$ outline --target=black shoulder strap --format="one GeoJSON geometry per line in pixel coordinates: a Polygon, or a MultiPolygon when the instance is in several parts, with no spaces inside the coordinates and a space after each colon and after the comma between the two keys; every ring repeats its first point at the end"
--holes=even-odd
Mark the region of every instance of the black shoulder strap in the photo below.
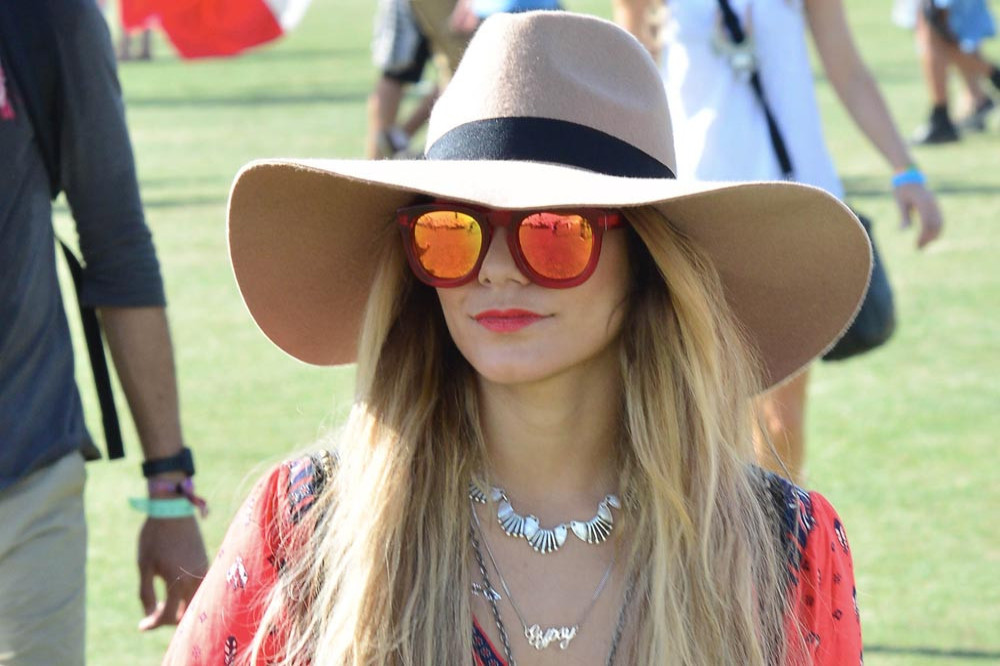
{"type": "MultiPolygon", "coordinates": [[[[1,0],[0,5],[0,52],[21,95],[49,177],[51,197],[55,198],[61,189],[60,160],[60,129],[62,125],[61,86],[58,45],[49,16],[50,0],[1,0]]],[[[115,405],[99,320],[94,308],[81,305],[80,310],[88,351],[100,405],[108,455],[110,459],[123,458],[124,452],[117,412],[115,405]]],[[[81,264],[71,250],[60,241],[78,296],[82,272],[81,264]]]]}
{"type": "MultiPolygon", "coordinates": [[[[104,350],[102,334],[100,324],[95,308],[85,306],[78,300],[81,319],[101,411],[107,451],[109,459],[124,458],[123,444],[107,361],[104,350]]],[[[60,240],[59,244],[65,257],[78,294],[82,275],[82,266],[72,250],[60,240]]]]}
{"type": "MultiPolygon", "coordinates": [[[[764,111],[771,143],[783,175],[786,180],[792,180],[794,173],[792,163],[783,137],[765,96],[757,67],[755,65],[750,73],[750,83],[764,111]]],[[[721,12],[723,21],[733,43],[739,45],[745,42],[746,36],[735,13],[728,0],[717,0],[721,12]]]]}

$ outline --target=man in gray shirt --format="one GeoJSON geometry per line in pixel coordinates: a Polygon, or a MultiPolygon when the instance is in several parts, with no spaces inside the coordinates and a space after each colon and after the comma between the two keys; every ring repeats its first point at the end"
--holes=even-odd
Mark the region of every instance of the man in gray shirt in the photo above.
{"type": "MultiPolygon", "coordinates": [[[[86,537],[83,508],[84,458],[98,454],[85,426],[74,374],[73,351],[56,273],[51,198],[62,189],[75,221],[85,265],[79,291],[80,304],[96,307],[141,441],[153,498],[194,496],[187,480],[193,472],[190,454],[183,445],[172,349],[168,331],[163,285],[151,237],[144,220],[109,32],[93,0],[28,0],[0,3],[0,200],[0,562],[0,664],[71,666],[84,663],[84,596],[86,537]],[[58,120],[58,140],[47,164],[38,110],[29,108],[27,90],[45,86],[58,120]],[[31,48],[49,54],[47,66],[16,67],[30,60],[31,48]],[[43,12],[34,33],[15,12],[43,12]]],[[[179,610],[191,598],[208,561],[194,515],[169,519],[157,518],[152,510],[140,533],[139,560],[145,628],[176,622],[179,610]],[[157,604],[153,576],[163,577],[169,586],[166,601],[157,604]]]]}

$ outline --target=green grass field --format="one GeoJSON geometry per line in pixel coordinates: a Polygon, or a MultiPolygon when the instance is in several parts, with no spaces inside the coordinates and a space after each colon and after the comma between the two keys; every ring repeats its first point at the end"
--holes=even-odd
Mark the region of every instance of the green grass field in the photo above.
{"type": "MultiPolygon", "coordinates": [[[[943,238],[925,252],[914,251],[914,234],[899,231],[885,166],[855,129],[821,78],[820,95],[830,144],[854,205],[876,219],[876,232],[897,292],[900,326],[891,345],[863,359],[816,367],[809,416],[809,484],[825,493],[839,509],[852,537],[869,666],[1000,664],[1000,483],[996,436],[1000,424],[1000,128],[949,147],[917,150],[917,156],[941,197],[948,224],[943,238]]],[[[366,97],[376,77],[368,55],[374,0],[315,0],[302,25],[283,42],[242,58],[192,63],[178,61],[160,40],[155,62],[124,64],[121,70],[144,199],[166,277],[187,441],[197,451],[199,489],[210,498],[213,512],[202,524],[211,556],[250,482],[272,462],[310,444],[325,427],[342,417],[351,395],[352,369],[318,370],[290,360],[264,340],[244,310],[228,267],[224,231],[225,204],[230,181],[242,163],[261,156],[362,156],[366,97]]],[[[156,665],[170,638],[169,628],[143,635],[135,629],[141,616],[134,548],[142,517],[127,508],[126,497],[143,493],[138,442],[127,423],[127,461],[90,464],[87,506],[90,529],[88,623],[88,661],[95,666],[156,665]]],[[[857,39],[905,133],[923,119],[927,104],[910,35],[889,25],[889,3],[848,2],[857,39]]],[[[79,360],[79,373],[93,433],[101,433],[87,366],[79,360]]],[[[609,3],[598,0],[566,0],[569,8],[609,16],[609,3]]],[[[69,227],[63,211],[58,226],[69,227]]]]}

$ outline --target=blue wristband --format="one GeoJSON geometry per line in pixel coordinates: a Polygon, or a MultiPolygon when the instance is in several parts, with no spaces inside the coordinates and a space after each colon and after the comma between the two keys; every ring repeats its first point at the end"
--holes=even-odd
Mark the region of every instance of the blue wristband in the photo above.
{"type": "Polygon", "coordinates": [[[924,175],[919,169],[911,165],[908,169],[893,176],[892,181],[892,185],[894,189],[902,186],[911,184],[922,185],[926,184],[926,179],[924,175]]]}
{"type": "Polygon", "coordinates": [[[161,519],[166,518],[178,518],[191,516],[195,515],[195,506],[185,497],[177,498],[129,498],[129,503],[133,509],[145,513],[151,518],[161,519]]]}

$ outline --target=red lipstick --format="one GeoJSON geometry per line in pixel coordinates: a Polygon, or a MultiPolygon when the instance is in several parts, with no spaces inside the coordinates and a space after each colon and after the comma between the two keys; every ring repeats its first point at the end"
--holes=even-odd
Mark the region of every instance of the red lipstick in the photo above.
{"type": "Polygon", "coordinates": [[[510,309],[506,310],[488,310],[478,313],[474,317],[478,323],[488,330],[501,333],[516,332],[544,318],[541,314],[526,310],[518,309],[510,309]]]}

